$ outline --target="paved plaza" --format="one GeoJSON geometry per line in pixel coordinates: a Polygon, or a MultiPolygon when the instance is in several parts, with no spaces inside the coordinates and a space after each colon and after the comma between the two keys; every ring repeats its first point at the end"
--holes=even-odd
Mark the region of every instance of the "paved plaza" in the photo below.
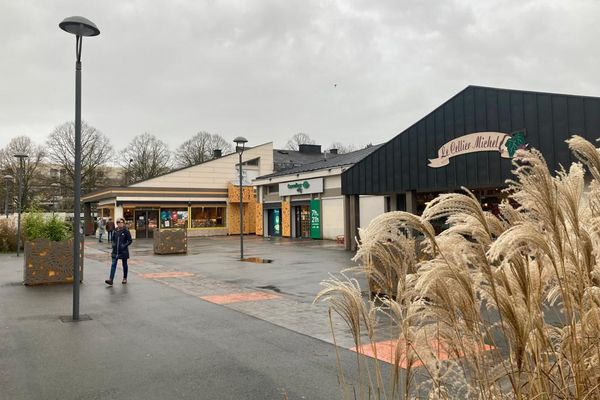
{"type": "MultiPolygon", "coordinates": [[[[122,285],[120,265],[113,288],[104,284],[110,268],[110,247],[86,237],[84,283],[81,287],[81,312],[92,319],[76,323],[63,323],[58,317],[71,314],[72,289],[70,285],[26,287],[22,285],[22,260],[10,255],[0,255],[0,399],[165,399],[169,398],[214,399],[283,399],[323,399],[340,398],[334,347],[329,329],[327,305],[312,303],[322,280],[352,265],[350,253],[334,242],[284,239],[277,240],[249,237],[245,242],[245,256],[273,262],[239,262],[239,239],[235,237],[190,238],[188,255],[153,256],[151,241],[139,240],[132,245],[128,285],[122,285]]],[[[340,320],[335,318],[337,341],[349,384],[355,384],[355,353],[348,350],[354,344],[340,320]]]]}

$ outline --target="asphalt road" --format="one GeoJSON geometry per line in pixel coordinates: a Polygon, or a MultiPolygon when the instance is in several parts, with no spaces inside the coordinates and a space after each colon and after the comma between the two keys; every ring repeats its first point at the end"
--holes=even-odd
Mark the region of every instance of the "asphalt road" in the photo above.
{"type": "MultiPolygon", "coordinates": [[[[107,264],[99,257],[86,259],[85,281],[81,289],[81,311],[92,319],[76,323],[61,323],[59,316],[71,314],[71,287],[66,285],[22,287],[22,261],[12,255],[0,255],[0,399],[283,399],[285,394],[290,399],[341,399],[333,345],[224,306],[210,303],[155,280],[132,276],[128,285],[117,284],[109,289],[102,283],[107,273],[107,264]]],[[[327,276],[327,268],[335,269],[346,264],[350,253],[336,250],[309,250],[296,256],[310,262],[305,270],[285,252],[297,253],[298,248],[279,246],[272,258],[290,267],[277,269],[277,264],[271,264],[272,273],[257,274],[255,264],[218,262],[218,257],[235,258],[235,241],[220,244],[226,251],[213,244],[205,251],[175,258],[173,266],[185,271],[196,265],[195,271],[206,273],[213,271],[213,277],[228,280],[249,280],[250,287],[272,284],[307,302],[319,288],[314,285],[327,276]],[[319,259],[333,253],[335,261],[319,259]]],[[[355,384],[355,352],[339,349],[347,380],[355,384]]],[[[138,261],[143,262],[143,247],[140,242],[138,261]]],[[[272,257],[257,250],[248,250],[256,255],[272,257]]]]}

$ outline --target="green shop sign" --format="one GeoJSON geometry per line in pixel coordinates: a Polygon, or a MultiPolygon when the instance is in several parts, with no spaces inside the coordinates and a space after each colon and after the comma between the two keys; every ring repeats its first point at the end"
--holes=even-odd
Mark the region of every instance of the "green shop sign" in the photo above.
{"type": "Polygon", "coordinates": [[[302,193],[304,189],[305,190],[306,190],[310,188],[310,183],[307,181],[303,181],[305,182],[297,182],[291,183],[287,185],[288,189],[295,189],[298,193],[302,193]]]}
{"type": "Polygon", "coordinates": [[[318,198],[310,201],[310,223],[311,239],[321,239],[321,202],[318,198]]]}

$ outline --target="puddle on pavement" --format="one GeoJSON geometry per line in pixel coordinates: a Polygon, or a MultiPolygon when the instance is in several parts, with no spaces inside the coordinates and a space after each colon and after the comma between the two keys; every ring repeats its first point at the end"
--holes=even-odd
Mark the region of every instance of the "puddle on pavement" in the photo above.
{"type": "Polygon", "coordinates": [[[264,289],[271,290],[277,293],[281,293],[281,291],[278,287],[271,285],[267,285],[265,286],[257,286],[257,288],[262,289],[264,289]]]}
{"type": "Polygon", "coordinates": [[[271,263],[274,261],[271,259],[266,259],[259,257],[248,257],[241,260],[245,262],[260,263],[271,263]]]}

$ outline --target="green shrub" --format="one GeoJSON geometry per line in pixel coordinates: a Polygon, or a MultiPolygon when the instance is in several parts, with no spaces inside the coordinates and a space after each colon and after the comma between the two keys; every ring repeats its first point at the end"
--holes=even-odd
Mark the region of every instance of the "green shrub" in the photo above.
{"type": "Polygon", "coordinates": [[[25,238],[30,241],[39,238],[45,238],[45,219],[42,213],[34,211],[26,214],[23,219],[23,225],[25,238]]]}
{"type": "Polygon", "coordinates": [[[72,236],[72,231],[70,225],[60,218],[54,215],[47,220],[41,212],[34,211],[27,214],[24,219],[24,225],[25,239],[31,241],[41,237],[53,241],[60,241],[70,239],[72,236]]]}
{"type": "Polygon", "coordinates": [[[47,220],[45,226],[45,237],[53,241],[61,241],[69,239],[72,237],[72,227],[63,220],[55,215],[51,215],[53,216],[47,220]]]}

